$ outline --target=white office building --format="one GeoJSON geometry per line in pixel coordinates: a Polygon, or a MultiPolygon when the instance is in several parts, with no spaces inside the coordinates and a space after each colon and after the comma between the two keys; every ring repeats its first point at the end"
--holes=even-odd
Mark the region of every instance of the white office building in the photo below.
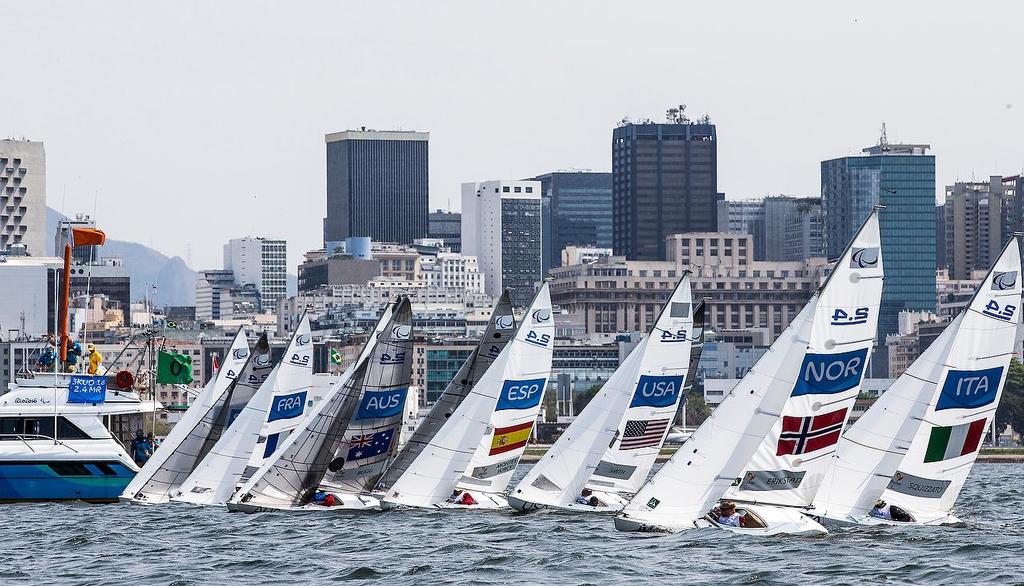
{"type": "Polygon", "coordinates": [[[46,212],[45,158],[44,143],[24,140],[0,139],[0,252],[6,251],[13,245],[24,245],[26,253],[33,256],[43,256],[47,255],[46,212]]]}
{"type": "Polygon", "coordinates": [[[478,259],[474,256],[466,256],[459,253],[441,252],[434,256],[422,256],[420,262],[420,273],[428,286],[437,287],[453,287],[480,294],[485,293],[485,276],[479,271],[478,259]]]}
{"type": "Polygon", "coordinates": [[[258,237],[245,237],[231,240],[224,245],[224,269],[233,273],[235,286],[243,287],[249,285],[254,286],[259,292],[263,309],[271,312],[275,310],[278,302],[286,297],[287,272],[286,241],[258,237]]]}
{"type": "Polygon", "coordinates": [[[477,257],[484,280],[485,292],[492,297],[498,297],[506,287],[511,292],[513,305],[524,306],[530,302],[537,287],[543,278],[541,195],[541,181],[499,181],[464,183],[462,187],[462,254],[477,257]]]}

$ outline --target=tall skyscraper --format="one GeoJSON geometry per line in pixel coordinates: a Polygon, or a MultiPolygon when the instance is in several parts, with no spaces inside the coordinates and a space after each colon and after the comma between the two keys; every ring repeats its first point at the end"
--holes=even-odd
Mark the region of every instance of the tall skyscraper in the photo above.
{"type": "Polygon", "coordinates": [[[234,284],[240,287],[253,286],[259,293],[262,310],[274,312],[278,302],[286,297],[287,289],[287,250],[285,241],[256,237],[245,237],[229,240],[224,246],[224,269],[233,273],[234,284]]]}
{"type": "Polygon", "coordinates": [[[927,153],[928,144],[888,144],[883,140],[879,145],[863,149],[863,155],[826,160],[821,163],[821,183],[827,253],[830,258],[838,257],[875,204],[882,204],[887,207],[879,216],[886,281],[882,296],[878,327],[878,340],[884,344],[885,335],[898,332],[898,313],[903,310],[934,310],[936,301],[935,214],[935,158],[927,153]]]}
{"type": "Polygon", "coordinates": [[[557,171],[532,178],[540,182],[544,215],[544,275],[552,267],[561,266],[561,251],[567,246],[573,245],[612,248],[612,174],[583,171],[557,171]]]}
{"type": "Polygon", "coordinates": [[[812,257],[824,256],[822,240],[822,228],[823,224],[820,199],[780,195],[754,200],[723,200],[718,202],[718,218],[719,232],[751,234],[754,247],[753,261],[778,261],[803,260],[812,257]]]}
{"type": "Polygon", "coordinates": [[[530,302],[538,284],[542,281],[542,248],[541,183],[537,181],[512,181],[502,180],[477,183],[463,183],[462,188],[462,253],[479,258],[479,269],[484,275],[485,292],[492,297],[498,297],[504,288],[510,289],[512,303],[517,306],[524,306],[530,302]]]}
{"type": "Polygon", "coordinates": [[[324,221],[324,243],[339,242],[351,236],[366,236],[375,241],[409,244],[428,235],[428,133],[399,131],[376,131],[363,129],[325,135],[327,147],[327,216],[324,221]]]}
{"type": "Polygon", "coordinates": [[[43,142],[5,139],[0,141],[0,252],[5,252],[11,245],[20,244],[25,245],[27,254],[34,256],[47,256],[46,211],[45,154],[43,142]]]}
{"type": "Polygon", "coordinates": [[[678,123],[666,124],[645,123],[639,124],[628,123],[613,130],[612,149],[613,196],[613,246],[615,254],[638,260],[656,260],[666,258],[665,239],[670,234],[692,232],[714,232],[717,228],[717,141],[715,124],[678,123]]]}
{"type": "Polygon", "coordinates": [[[988,270],[1013,232],[1013,224],[1019,219],[1013,214],[1015,185],[1011,178],[1006,182],[1002,176],[991,176],[988,182],[958,182],[946,187],[945,193],[943,243],[945,250],[945,260],[949,268],[949,278],[955,280],[971,279],[971,272],[975,270],[988,270]]]}

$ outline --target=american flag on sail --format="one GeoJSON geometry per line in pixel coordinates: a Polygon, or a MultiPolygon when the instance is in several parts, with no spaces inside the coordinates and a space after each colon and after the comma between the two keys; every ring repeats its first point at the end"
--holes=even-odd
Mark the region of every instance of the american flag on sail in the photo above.
{"type": "Polygon", "coordinates": [[[619,448],[621,450],[637,449],[647,447],[656,446],[660,444],[664,433],[670,423],[670,419],[660,419],[656,420],[631,420],[627,421],[619,448]]]}

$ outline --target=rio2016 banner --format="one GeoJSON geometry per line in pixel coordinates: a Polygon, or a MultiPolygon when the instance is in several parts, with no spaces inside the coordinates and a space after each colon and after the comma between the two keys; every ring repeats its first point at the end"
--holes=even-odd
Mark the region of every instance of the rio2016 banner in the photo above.
{"type": "Polygon", "coordinates": [[[656,407],[667,407],[675,404],[682,389],[683,376],[661,376],[641,375],[630,404],[630,408],[643,406],[656,407]]]}

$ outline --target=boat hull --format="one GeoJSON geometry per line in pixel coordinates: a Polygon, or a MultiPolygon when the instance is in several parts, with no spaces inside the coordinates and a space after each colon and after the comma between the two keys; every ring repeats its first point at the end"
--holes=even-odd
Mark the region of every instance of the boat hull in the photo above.
{"type": "Polygon", "coordinates": [[[730,532],[758,536],[770,536],[782,534],[807,536],[828,534],[828,530],[822,525],[797,509],[764,505],[744,505],[739,508],[749,513],[753,513],[764,522],[765,527],[737,527],[721,524],[709,520],[705,521],[710,525],[730,532]]]}
{"type": "Polygon", "coordinates": [[[228,502],[226,506],[231,511],[249,513],[270,512],[275,511],[332,513],[360,511],[378,511],[382,510],[381,503],[378,497],[372,495],[343,493],[333,493],[336,499],[336,504],[332,506],[326,506],[312,503],[304,505],[270,505],[264,504],[260,505],[236,502],[228,502]]]}
{"type": "Polygon", "coordinates": [[[435,504],[433,507],[441,509],[458,509],[481,510],[495,510],[509,508],[509,503],[504,495],[492,493],[474,492],[469,492],[478,504],[470,505],[465,505],[446,502],[435,504]]]}
{"type": "Polygon", "coordinates": [[[847,517],[839,518],[813,516],[812,518],[819,522],[827,527],[877,526],[906,526],[910,525],[921,526],[955,525],[963,522],[959,518],[951,514],[947,514],[928,519],[911,521],[897,521],[867,516],[856,518],[847,517]]]}
{"type": "Polygon", "coordinates": [[[594,491],[592,495],[597,497],[605,505],[597,507],[573,502],[568,504],[548,504],[536,503],[520,499],[512,495],[508,495],[508,505],[520,512],[527,512],[544,509],[549,509],[577,513],[608,514],[620,512],[628,501],[617,494],[594,491]]]}
{"type": "Polygon", "coordinates": [[[117,503],[120,495],[136,473],[118,460],[103,460],[83,459],[78,461],[66,460],[42,460],[32,461],[24,460],[0,461],[0,503],[25,502],[77,501],[97,503],[117,503]]]}

